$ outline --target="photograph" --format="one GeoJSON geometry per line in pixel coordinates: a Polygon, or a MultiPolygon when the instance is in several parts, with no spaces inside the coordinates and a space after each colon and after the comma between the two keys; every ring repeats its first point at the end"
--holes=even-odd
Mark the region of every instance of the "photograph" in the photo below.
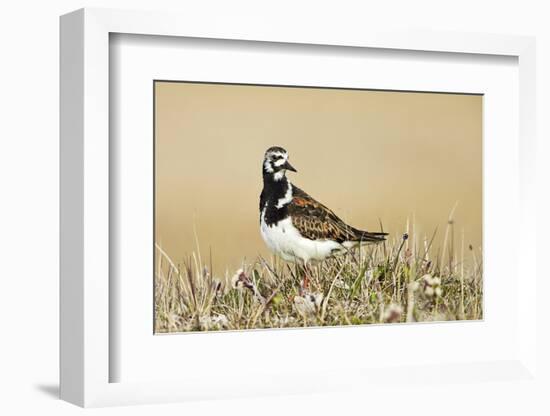
{"type": "Polygon", "coordinates": [[[240,84],[154,80],[154,271],[154,330],[155,334],[219,331],[477,320],[483,320],[483,165],[483,94],[374,90],[353,88],[240,84]]]}

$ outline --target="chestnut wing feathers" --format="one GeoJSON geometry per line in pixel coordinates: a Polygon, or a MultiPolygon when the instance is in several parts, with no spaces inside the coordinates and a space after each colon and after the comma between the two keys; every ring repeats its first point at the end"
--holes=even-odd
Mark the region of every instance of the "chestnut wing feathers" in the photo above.
{"type": "Polygon", "coordinates": [[[294,186],[293,189],[293,200],[288,206],[288,213],[291,216],[293,224],[298,230],[303,237],[313,240],[324,239],[329,239],[342,243],[348,241],[352,241],[377,242],[385,240],[386,233],[374,233],[358,230],[344,223],[335,213],[300,189],[294,186]]]}

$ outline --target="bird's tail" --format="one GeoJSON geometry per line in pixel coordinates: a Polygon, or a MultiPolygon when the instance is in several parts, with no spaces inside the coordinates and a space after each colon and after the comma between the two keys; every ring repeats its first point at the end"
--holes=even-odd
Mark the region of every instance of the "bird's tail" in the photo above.
{"type": "Polygon", "coordinates": [[[355,236],[357,242],[373,243],[377,243],[385,241],[388,233],[382,232],[371,232],[355,229],[353,229],[355,236]]]}

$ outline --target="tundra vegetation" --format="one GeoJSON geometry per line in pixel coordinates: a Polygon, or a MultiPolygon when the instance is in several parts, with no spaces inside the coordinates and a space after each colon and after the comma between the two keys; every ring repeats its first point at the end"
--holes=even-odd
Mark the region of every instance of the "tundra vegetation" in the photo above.
{"type": "Polygon", "coordinates": [[[463,235],[458,244],[454,244],[454,223],[449,219],[440,248],[433,248],[436,232],[430,237],[420,238],[412,232],[391,236],[384,243],[366,246],[309,267],[286,263],[276,258],[266,259],[259,257],[251,262],[243,262],[242,268],[222,276],[211,276],[210,253],[205,258],[199,248],[182,261],[177,263],[170,259],[160,246],[156,245],[155,274],[155,333],[175,332],[353,325],[431,321],[478,320],[483,318],[482,254],[480,249],[465,244],[463,235]],[[303,288],[302,281],[307,275],[307,283],[303,288]]]}

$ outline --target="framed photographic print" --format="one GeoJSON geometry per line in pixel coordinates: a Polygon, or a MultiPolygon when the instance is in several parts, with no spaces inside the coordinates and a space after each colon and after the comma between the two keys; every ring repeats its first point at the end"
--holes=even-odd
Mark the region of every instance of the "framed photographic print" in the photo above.
{"type": "Polygon", "coordinates": [[[408,387],[420,379],[427,383],[463,380],[469,383],[533,380],[536,323],[529,319],[536,307],[531,288],[536,284],[532,247],[535,229],[528,183],[533,174],[534,43],[531,38],[466,34],[384,33],[376,30],[335,34],[313,31],[304,38],[302,32],[249,23],[236,35],[231,25],[204,27],[189,16],[87,9],[61,17],[61,241],[61,398],[83,406],[126,404],[368,388],[384,390],[396,378],[408,387]]]}

